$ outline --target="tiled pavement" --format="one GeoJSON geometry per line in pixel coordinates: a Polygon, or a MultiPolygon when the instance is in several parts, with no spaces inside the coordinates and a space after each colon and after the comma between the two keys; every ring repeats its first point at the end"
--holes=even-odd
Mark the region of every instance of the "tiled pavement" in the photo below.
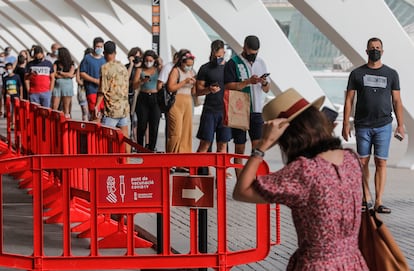
{"type": "MultiPolygon", "coordinates": [[[[393,139],[391,148],[388,171],[388,178],[383,202],[392,209],[392,213],[388,215],[381,215],[384,221],[391,231],[406,256],[410,267],[414,270],[414,211],[414,172],[407,169],[396,168],[395,166],[404,154],[407,142],[399,142],[393,139]]],[[[3,206],[4,211],[10,214],[8,223],[19,226],[10,226],[9,230],[10,234],[4,238],[4,245],[11,247],[16,251],[26,254],[30,253],[33,244],[25,238],[28,232],[24,222],[29,219],[31,214],[28,196],[22,191],[17,189],[10,179],[4,185],[5,192],[8,196],[5,200],[3,206]]],[[[231,194],[235,182],[234,178],[227,181],[228,210],[227,214],[229,249],[237,250],[254,246],[255,242],[255,234],[254,230],[255,220],[255,213],[253,205],[232,201],[231,194]]],[[[255,263],[235,267],[231,270],[285,270],[289,258],[296,248],[296,237],[289,209],[282,206],[281,211],[281,245],[273,246],[266,260],[255,263]]],[[[184,208],[172,208],[172,245],[175,250],[185,252],[188,248],[188,227],[185,222],[188,217],[188,210],[184,208]]],[[[59,247],[60,242],[58,233],[60,225],[50,225],[46,227],[50,232],[45,241],[51,254],[55,255],[54,247],[59,247]]],[[[215,251],[215,212],[212,208],[208,213],[209,250],[215,251]]],[[[137,218],[139,226],[146,229],[148,234],[155,233],[155,218],[150,215],[141,215],[137,218]]],[[[274,148],[266,154],[266,160],[272,171],[280,168],[282,164],[278,150],[274,148]]],[[[81,239],[73,238],[73,247],[78,247],[79,253],[85,253],[88,239],[81,239]]],[[[158,142],[158,149],[163,150],[164,135],[163,121],[160,126],[160,136],[158,142]]],[[[5,136],[5,120],[0,119],[0,134],[5,136]]],[[[78,120],[80,116],[76,101],[74,101],[74,118],[78,120]]],[[[197,131],[199,118],[195,117],[193,131],[197,131]]],[[[198,146],[198,140],[194,139],[193,150],[198,146]]],[[[229,150],[232,151],[232,143],[229,150]]],[[[350,147],[355,147],[351,143],[350,147]]]]}

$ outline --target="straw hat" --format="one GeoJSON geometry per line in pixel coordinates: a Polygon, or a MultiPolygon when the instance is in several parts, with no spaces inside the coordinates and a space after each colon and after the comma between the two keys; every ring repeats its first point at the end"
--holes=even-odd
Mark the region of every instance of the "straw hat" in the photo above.
{"type": "Polygon", "coordinates": [[[315,100],[314,102],[310,103],[305,99],[293,88],[290,88],[278,95],[264,106],[262,114],[264,121],[271,120],[277,118],[287,118],[288,123],[289,122],[305,110],[311,106],[314,106],[319,109],[322,105],[326,96],[322,96],[315,100]]]}

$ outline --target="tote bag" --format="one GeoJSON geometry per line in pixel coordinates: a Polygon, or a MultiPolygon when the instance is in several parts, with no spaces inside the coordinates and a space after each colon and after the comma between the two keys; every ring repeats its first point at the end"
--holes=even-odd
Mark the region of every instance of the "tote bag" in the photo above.
{"type": "Polygon", "coordinates": [[[250,94],[235,90],[225,90],[224,95],[224,112],[223,125],[228,127],[241,129],[244,130],[248,130],[250,122],[250,94]]]}
{"type": "Polygon", "coordinates": [[[363,208],[366,209],[362,213],[361,225],[359,235],[359,247],[370,270],[381,271],[408,271],[410,270],[403,254],[387,227],[380,219],[378,214],[373,209],[363,208]]]}
{"type": "MultiPolygon", "coordinates": [[[[369,270],[376,271],[410,271],[409,267],[405,258],[397,243],[395,241],[391,233],[383,222],[373,208],[368,208],[365,192],[363,188],[363,210],[361,213],[361,222],[359,234],[359,248],[368,266],[369,270]]],[[[359,162],[362,173],[364,172],[358,156],[355,152],[351,151],[359,162]]],[[[364,181],[364,173],[361,181],[362,185],[364,181]]]]}

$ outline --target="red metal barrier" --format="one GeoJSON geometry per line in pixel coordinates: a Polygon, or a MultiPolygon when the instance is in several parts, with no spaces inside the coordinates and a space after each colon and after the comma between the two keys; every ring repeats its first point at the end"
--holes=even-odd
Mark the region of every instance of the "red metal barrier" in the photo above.
{"type": "MultiPolygon", "coordinates": [[[[249,249],[237,250],[228,249],[235,240],[228,240],[227,212],[232,211],[227,209],[226,172],[227,168],[237,166],[232,163],[235,157],[244,158],[248,157],[226,154],[159,154],[115,155],[56,155],[28,156],[14,159],[0,160],[0,171],[2,175],[24,170],[33,171],[33,255],[23,255],[8,253],[4,246],[0,250],[0,266],[36,270],[97,269],[185,268],[213,268],[220,271],[229,270],[234,266],[262,260],[267,256],[270,246],[270,205],[262,204],[256,205],[256,242],[249,249]],[[216,215],[216,251],[200,254],[198,247],[197,213],[190,209],[185,219],[189,224],[189,253],[176,254],[172,252],[171,230],[172,224],[171,208],[183,208],[171,206],[172,197],[179,196],[174,194],[171,186],[170,168],[174,166],[189,167],[192,171],[201,166],[209,166],[214,168],[216,173],[215,182],[217,188],[212,190],[216,215]],[[90,213],[88,221],[90,225],[90,248],[87,256],[75,255],[71,235],[71,171],[81,168],[88,169],[89,174],[90,200],[90,205],[84,207],[89,209],[90,213]],[[61,172],[63,213],[62,218],[62,255],[50,256],[45,254],[45,229],[43,223],[44,210],[42,203],[44,196],[43,189],[42,172],[53,172],[57,170],[61,172]],[[162,229],[163,233],[163,250],[159,255],[152,249],[139,254],[134,248],[136,238],[134,218],[139,214],[161,214],[163,219],[162,229]],[[103,214],[122,214],[126,221],[125,250],[121,255],[101,255],[99,239],[100,233],[99,225],[103,214]],[[122,163],[127,160],[131,163],[122,163]]],[[[257,174],[265,174],[269,171],[267,164],[263,161],[257,174]]]]}

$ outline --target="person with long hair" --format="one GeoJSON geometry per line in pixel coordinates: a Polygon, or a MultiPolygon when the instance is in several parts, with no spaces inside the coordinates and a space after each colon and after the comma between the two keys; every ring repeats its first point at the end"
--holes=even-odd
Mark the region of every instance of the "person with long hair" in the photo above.
{"type": "Polygon", "coordinates": [[[167,86],[169,91],[176,93],[175,103],[172,106],[168,112],[167,116],[168,120],[167,145],[166,151],[170,153],[192,153],[192,106],[193,104],[192,95],[195,95],[196,90],[195,86],[196,84],[195,73],[193,68],[195,57],[189,50],[182,50],[180,54],[177,57],[177,61],[169,75],[167,86]]]}
{"type": "Polygon", "coordinates": [[[268,103],[263,109],[264,124],[262,137],[252,152],[250,157],[240,173],[233,194],[234,199],[252,203],[279,203],[290,207],[298,239],[298,248],[291,258],[288,265],[287,270],[291,271],[330,270],[342,270],[369,271],[366,263],[358,247],[358,237],[361,220],[362,194],[362,172],[357,154],[352,150],[343,149],[339,138],[333,135],[333,126],[319,109],[325,99],[321,96],[311,104],[295,90],[290,88],[268,103]],[[257,170],[265,157],[265,152],[275,144],[279,145],[285,165],[282,169],[267,175],[257,176],[257,170]]]}
{"type": "Polygon", "coordinates": [[[143,55],[143,62],[140,68],[137,69],[134,78],[134,89],[140,88],[135,107],[137,118],[137,143],[144,146],[144,137],[145,137],[147,126],[149,131],[149,143],[145,147],[152,151],[156,151],[156,146],[158,135],[158,131],[161,113],[157,100],[157,85],[159,72],[161,67],[158,61],[158,55],[152,50],[146,50],[143,55]]]}
{"type": "Polygon", "coordinates": [[[71,118],[71,104],[72,98],[74,94],[73,87],[73,81],[72,79],[75,75],[75,67],[70,53],[68,49],[64,47],[60,47],[58,50],[58,54],[57,59],[54,64],[55,76],[56,80],[55,82],[55,86],[52,93],[52,109],[57,110],[59,109],[60,102],[62,102],[62,108],[66,118],[71,118]]]}

